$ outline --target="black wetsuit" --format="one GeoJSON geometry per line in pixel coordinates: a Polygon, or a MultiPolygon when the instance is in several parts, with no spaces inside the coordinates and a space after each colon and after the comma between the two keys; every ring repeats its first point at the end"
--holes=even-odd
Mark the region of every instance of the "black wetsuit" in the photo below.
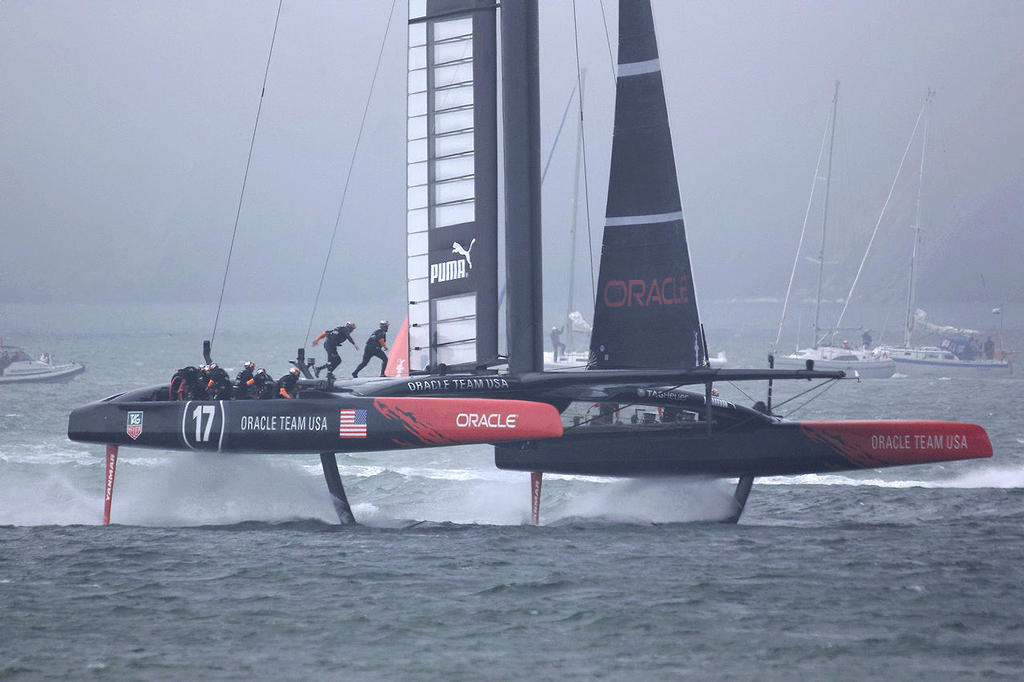
{"type": "Polygon", "coordinates": [[[254,375],[253,393],[255,398],[260,399],[269,399],[275,397],[275,383],[271,376],[265,371],[257,371],[254,375]]]}
{"type": "Polygon", "coordinates": [[[172,379],[170,387],[170,399],[175,400],[194,400],[206,398],[205,386],[208,379],[204,373],[194,366],[189,366],[178,370],[172,379]]]}
{"type": "Polygon", "coordinates": [[[560,341],[560,336],[564,328],[560,329],[552,329],[550,335],[553,351],[553,359],[556,363],[558,360],[560,351],[564,356],[566,345],[560,341]]]}
{"type": "Polygon", "coordinates": [[[246,367],[238,373],[236,379],[234,397],[237,399],[246,399],[255,397],[252,392],[255,387],[254,370],[246,367]]]}
{"type": "Polygon", "coordinates": [[[209,373],[206,389],[209,398],[219,400],[230,399],[232,396],[233,386],[228,374],[223,368],[217,367],[209,373]]]}
{"type": "Polygon", "coordinates": [[[278,379],[276,386],[278,397],[287,398],[293,398],[297,397],[298,390],[298,377],[294,374],[290,372],[278,379]]]}
{"type": "Polygon", "coordinates": [[[381,370],[379,376],[384,377],[387,364],[388,358],[384,351],[386,344],[386,336],[387,330],[382,328],[378,328],[368,338],[364,347],[363,358],[359,366],[353,371],[352,376],[357,377],[359,372],[364,368],[373,357],[379,358],[382,363],[381,370]]]}
{"type": "Polygon", "coordinates": [[[324,348],[327,353],[327,364],[316,369],[320,370],[326,367],[331,374],[337,366],[341,364],[341,357],[336,348],[347,340],[355,346],[355,343],[351,335],[351,331],[348,327],[343,325],[331,330],[325,331],[324,348]]]}

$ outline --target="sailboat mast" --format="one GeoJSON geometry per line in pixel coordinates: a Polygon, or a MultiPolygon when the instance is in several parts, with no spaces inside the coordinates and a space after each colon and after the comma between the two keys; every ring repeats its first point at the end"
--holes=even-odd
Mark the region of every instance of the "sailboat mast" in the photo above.
{"type": "Polygon", "coordinates": [[[915,223],[911,227],[914,233],[908,285],[907,313],[904,338],[904,347],[910,348],[913,323],[914,304],[916,296],[916,261],[922,228],[921,209],[921,197],[923,185],[923,174],[927,139],[928,123],[928,111],[934,94],[930,89],[926,101],[919,173],[919,182],[917,192],[915,212],[915,223]]]}
{"type": "Polygon", "coordinates": [[[574,180],[574,188],[572,202],[572,219],[570,228],[569,273],[569,285],[566,314],[563,321],[567,324],[566,332],[567,348],[573,348],[572,323],[569,317],[574,309],[575,267],[576,261],[576,241],[578,214],[578,202],[582,147],[583,143],[583,107],[585,87],[586,69],[582,69],[580,74],[579,103],[579,115],[578,120],[574,180]]]}
{"type": "Polygon", "coordinates": [[[501,29],[504,156],[505,162],[505,226],[508,308],[509,371],[514,374],[543,370],[543,334],[540,183],[541,171],[540,133],[538,0],[521,0],[502,4],[501,29]]]}
{"type": "Polygon", "coordinates": [[[818,261],[818,268],[813,347],[817,348],[819,344],[821,296],[822,286],[826,237],[826,230],[832,166],[838,96],[840,82],[836,81],[833,99],[832,126],[830,137],[823,212],[821,239],[818,261]]]}

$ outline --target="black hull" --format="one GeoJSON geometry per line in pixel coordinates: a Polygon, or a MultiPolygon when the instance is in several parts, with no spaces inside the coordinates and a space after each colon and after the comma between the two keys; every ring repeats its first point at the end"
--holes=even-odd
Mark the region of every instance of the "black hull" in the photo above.
{"type": "Polygon", "coordinates": [[[906,421],[778,422],[748,422],[745,428],[708,434],[704,424],[662,429],[639,427],[596,427],[589,433],[568,433],[560,439],[496,445],[495,464],[500,469],[617,477],[672,476],[738,477],[812,474],[989,457],[993,454],[986,432],[979,426],[949,422],[906,421]]]}
{"type": "Polygon", "coordinates": [[[972,424],[918,421],[789,422],[716,398],[707,403],[705,395],[671,388],[650,388],[649,382],[623,383],[619,372],[592,372],[512,377],[505,375],[435,377],[349,384],[337,393],[317,389],[312,381],[301,398],[293,400],[170,401],[166,387],[151,387],[81,407],[72,412],[67,433],[72,440],[110,445],[231,453],[300,454],[377,451],[494,442],[496,466],[503,469],[598,476],[658,476],[689,475],[727,477],[820,473],[992,456],[992,449],[984,430],[972,424]],[[581,415],[566,409],[569,405],[593,405],[595,401],[612,409],[581,415]]]}
{"type": "Polygon", "coordinates": [[[800,435],[798,423],[766,425],[750,433],[728,433],[709,436],[694,429],[680,429],[647,434],[640,438],[634,433],[568,435],[555,442],[536,441],[521,446],[499,445],[495,451],[495,464],[499,469],[619,477],[687,475],[717,477],[758,476],[835,471],[852,468],[833,452],[815,446],[800,435]]]}
{"type": "Polygon", "coordinates": [[[563,433],[558,411],[548,404],[514,400],[502,400],[419,397],[374,397],[317,393],[316,397],[285,400],[174,401],[145,398],[166,395],[166,387],[156,387],[75,408],[69,419],[68,436],[74,441],[169,450],[195,450],[245,454],[305,454],[309,453],[374,451],[554,437],[563,433]]]}

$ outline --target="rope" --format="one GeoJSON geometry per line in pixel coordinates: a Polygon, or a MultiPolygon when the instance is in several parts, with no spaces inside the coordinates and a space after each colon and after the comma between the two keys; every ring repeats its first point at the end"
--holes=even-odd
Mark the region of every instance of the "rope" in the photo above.
{"type": "Polygon", "coordinates": [[[779,345],[786,318],[796,272],[800,259],[806,234],[816,186],[819,179],[819,173],[828,137],[830,122],[833,126],[832,113],[830,109],[822,140],[812,182],[812,189],[809,196],[797,249],[792,268],[776,339],[772,347],[773,352],[779,345]]]}
{"type": "MultiPolygon", "coordinates": [[[[591,301],[596,300],[596,281],[597,277],[594,271],[594,252],[593,237],[591,228],[592,224],[589,197],[589,186],[584,118],[584,94],[580,63],[578,19],[575,0],[573,6],[575,54],[576,58],[577,86],[580,92],[579,105],[579,119],[580,143],[582,164],[584,204],[587,230],[587,243],[588,247],[591,296],[591,301]]],[[[605,29],[606,41],[611,57],[611,47],[603,1],[601,6],[605,29]]],[[[612,58],[612,68],[613,82],[615,79],[615,65],[614,58],[612,58]]]]}
{"type": "Polygon", "coordinates": [[[913,128],[911,138],[908,142],[898,167],[892,184],[877,221],[855,277],[845,301],[842,311],[836,323],[836,328],[840,327],[856,285],[859,280],[867,258],[893,194],[917,131],[927,107],[927,100],[921,110],[913,128]]]}
{"type": "Polygon", "coordinates": [[[312,327],[325,279],[328,266],[333,250],[348,190],[354,167],[355,158],[357,154],[366,123],[369,108],[378,76],[387,39],[395,11],[397,0],[393,0],[383,38],[381,42],[376,64],[354,146],[342,192],[341,199],[333,231],[325,257],[320,279],[306,332],[302,340],[302,347],[305,347],[306,343],[310,336],[312,327]]]}
{"type": "Polygon", "coordinates": [[[235,244],[247,179],[250,168],[258,125],[268,78],[270,65],[280,18],[283,0],[279,0],[278,8],[264,75],[259,102],[249,147],[247,160],[241,189],[227,258],[224,271],[213,329],[210,336],[211,346],[215,337],[219,321],[233,249],[235,244]]]}

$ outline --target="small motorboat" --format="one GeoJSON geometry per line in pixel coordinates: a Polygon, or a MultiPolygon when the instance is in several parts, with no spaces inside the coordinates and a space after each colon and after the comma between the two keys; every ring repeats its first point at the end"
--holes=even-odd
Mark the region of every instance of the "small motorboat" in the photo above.
{"type": "Polygon", "coordinates": [[[73,362],[57,364],[51,354],[45,353],[38,359],[34,359],[23,349],[17,346],[1,345],[0,350],[0,384],[55,381],[68,381],[85,370],[83,363],[73,362]]]}

